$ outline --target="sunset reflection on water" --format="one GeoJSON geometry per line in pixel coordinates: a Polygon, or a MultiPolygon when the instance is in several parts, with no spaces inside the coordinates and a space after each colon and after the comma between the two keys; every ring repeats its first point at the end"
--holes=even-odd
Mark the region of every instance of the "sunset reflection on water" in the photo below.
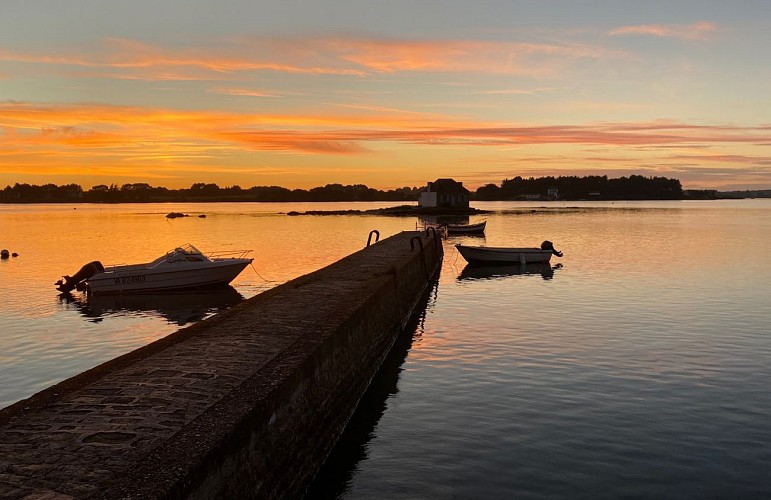
{"type": "MultiPolygon", "coordinates": [[[[766,474],[771,462],[757,444],[771,441],[771,426],[765,417],[771,410],[771,342],[766,331],[771,312],[771,263],[761,253],[771,242],[771,204],[766,199],[711,203],[643,202],[537,204],[493,202],[477,205],[494,212],[469,218],[471,222],[488,220],[485,237],[449,237],[440,276],[400,359],[389,370],[388,391],[377,393],[366,436],[354,437],[357,458],[348,461],[335,489],[345,498],[375,497],[391,491],[406,497],[483,497],[650,496],[664,488],[673,497],[771,492],[766,474]],[[538,246],[546,239],[565,254],[544,267],[469,268],[453,245],[538,246]]],[[[172,332],[180,326],[160,304],[115,301],[100,305],[60,299],[52,282],[91,260],[113,263],[146,261],[188,241],[204,251],[251,249],[254,262],[231,285],[244,298],[324,266],[364,247],[373,228],[384,237],[417,227],[418,218],[363,216],[287,216],[287,210],[371,208],[377,204],[235,204],[92,206],[0,206],[2,245],[20,256],[0,263],[0,381],[0,404],[7,404],[57,381],[172,332]],[[188,212],[192,217],[166,220],[170,211],[188,212]]]]}

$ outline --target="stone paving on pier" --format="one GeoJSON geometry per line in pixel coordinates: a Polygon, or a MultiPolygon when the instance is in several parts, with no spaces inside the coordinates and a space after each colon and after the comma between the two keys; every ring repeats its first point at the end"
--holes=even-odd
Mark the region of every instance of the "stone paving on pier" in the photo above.
{"type": "MultiPolygon", "coordinates": [[[[269,362],[275,363],[289,347],[301,340],[311,343],[367,298],[374,284],[393,273],[393,264],[411,253],[409,241],[416,233],[402,233],[354,254],[328,267],[270,290],[210,319],[182,330],[126,356],[119,358],[0,411],[0,498],[78,498],[96,496],[138,464],[152,451],[163,447],[170,438],[240,386],[244,380],[261,376],[261,369],[269,362]]],[[[266,373],[265,385],[272,384],[266,373]]],[[[288,359],[285,363],[296,363],[297,359],[288,359]]]]}

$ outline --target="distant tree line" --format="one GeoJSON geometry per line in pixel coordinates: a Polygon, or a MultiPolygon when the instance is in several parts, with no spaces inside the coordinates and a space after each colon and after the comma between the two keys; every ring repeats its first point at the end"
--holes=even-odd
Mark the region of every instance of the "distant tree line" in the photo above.
{"type": "Polygon", "coordinates": [[[684,195],[684,199],[695,200],[715,200],[721,198],[721,194],[716,190],[699,189],[699,190],[692,189],[688,190],[684,190],[683,197],[684,195]]]}
{"type": "Polygon", "coordinates": [[[257,186],[245,189],[237,186],[220,187],[216,184],[196,183],[186,189],[170,189],[163,187],[154,187],[145,183],[131,183],[120,186],[114,185],[97,185],[88,190],[83,190],[78,184],[69,184],[61,186],[46,184],[41,186],[17,183],[0,191],[0,203],[82,202],[87,203],[188,202],[204,201],[208,202],[225,201],[288,202],[323,201],[413,201],[418,199],[420,189],[407,187],[385,191],[375,189],[362,185],[352,185],[330,184],[308,190],[300,189],[291,189],[275,186],[257,186]]]}
{"type": "Polygon", "coordinates": [[[754,190],[732,191],[722,191],[718,193],[718,197],[722,199],[734,199],[757,198],[771,198],[771,189],[765,189],[763,190],[754,190]]]}
{"type": "Polygon", "coordinates": [[[610,179],[606,176],[570,176],[529,178],[517,177],[503,180],[500,186],[493,184],[488,184],[477,189],[475,199],[484,200],[560,199],[565,200],[582,200],[586,199],[609,200],[674,200],[683,198],[683,190],[679,180],[660,177],[633,176],[610,179]]]}
{"type": "MultiPolygon", "coordinates": [[[[41,186],[18,183],[0,190],[0,203],[31,203],[64,202],[107,203],[226,201],[281,202],[370,201],[388,201],[399,202],[416,201],[426,188],[408,187],[384,191],[375,189],[359,184],[353,185],[331,184],[306,190],[302,189],[289,189],[277,186],[258,186],[247,188],[236,186],[221,187],[212,183],[194,183],[190,188],[172,189],[157,187],[144,183],[97,185],[87,190],[76,184],[57,185],[47,184],[41,186]]],[[[572,200],[592,199],[603,200],[666,200],[683,199],[686,195],[678,179],[632,175],[628,177],[609,179],[605,176],[516,177],[503,180],[500,185],[488,184],[471,193],[471,200],[544,200],[549,199],[572,200]]],[[[694,191],[705,197],[712,195],[694,191]]]]}

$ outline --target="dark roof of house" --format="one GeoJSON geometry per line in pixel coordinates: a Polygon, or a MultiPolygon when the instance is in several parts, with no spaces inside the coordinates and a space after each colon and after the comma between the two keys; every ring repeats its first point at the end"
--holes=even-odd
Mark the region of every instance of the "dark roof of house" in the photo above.
{"type": "Polygon", "coordinates": [[[469,193],[469,190],[463,187],[462,183],[448,178],[444,178],[442,179],[438,179],[431,184],[431,191],[437,192],[452,193],[469,193]]]}

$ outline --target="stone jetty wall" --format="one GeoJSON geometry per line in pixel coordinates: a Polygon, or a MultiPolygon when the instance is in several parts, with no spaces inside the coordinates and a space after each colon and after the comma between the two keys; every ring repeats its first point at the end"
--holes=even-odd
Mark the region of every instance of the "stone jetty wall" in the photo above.
{"type": "Polygon", "coordinates": [[[301,494],[330,451],[370,381],[415,308],[416,303],[439,268],[442,256],[441,242],[421,232],[404,232],[386,239],[318,271],[296,279],[246,301],[225,312],[95,368],[0,411],[0,498],[87,498],[174,498],[295,497],[301,494]]]}

